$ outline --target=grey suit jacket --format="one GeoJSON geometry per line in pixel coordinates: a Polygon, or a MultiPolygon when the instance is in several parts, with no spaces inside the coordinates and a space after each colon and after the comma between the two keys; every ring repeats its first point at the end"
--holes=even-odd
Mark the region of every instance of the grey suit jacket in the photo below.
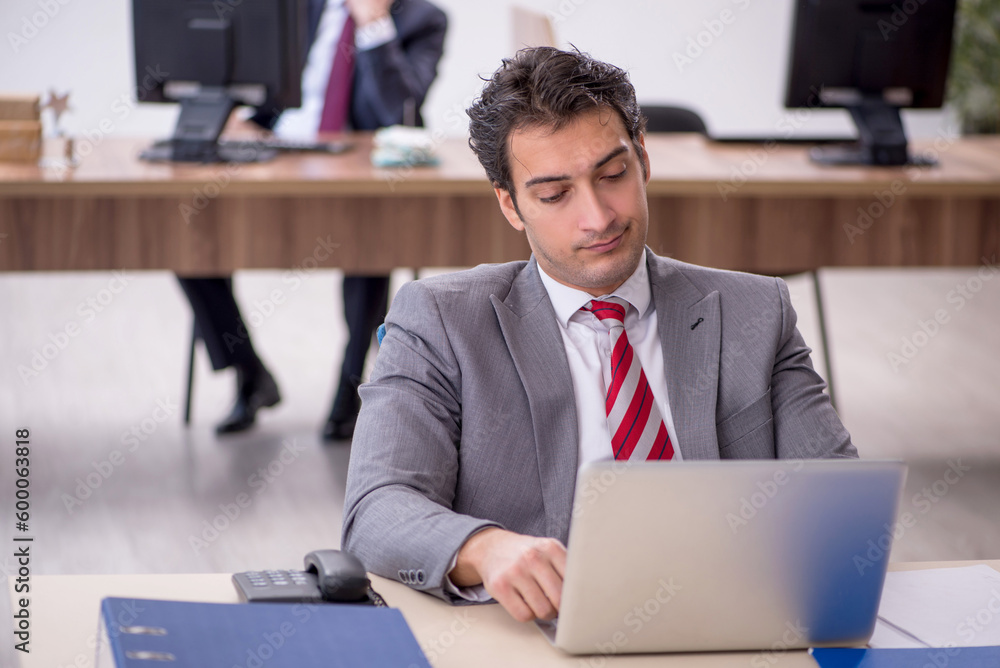
{"type": "MultiPolygon", "coordinates": [[[[348,477],[342,543],[372,571],[448,599],[442,588],[453,556],[471,534],[489,526],[567,541],[578,463],[578,426],[570,370],[555,313],[533,260],[488,266],[407,284],[398,294],[386,319],[387,328],[370,382],[359,388],[363,403],[354,438],[348,477]]],[[[685,460],[716,459],[857,457],[849,436],[823,391],[824,383],[814,371],[783,280],[699,267],[659,257],[647,249],[646,253],[678,446],[685,460]]]]}

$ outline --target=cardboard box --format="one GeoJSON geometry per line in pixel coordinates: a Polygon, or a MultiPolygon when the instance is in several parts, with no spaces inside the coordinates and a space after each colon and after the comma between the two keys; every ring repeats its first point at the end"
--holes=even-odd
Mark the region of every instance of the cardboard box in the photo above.
{"type": "Polygon", "coordinates": [[[40,98],[38,95],[26,94],[21,95],[15,94],[0,94],[0,121],[36,121],[40,119],[40,98]]]}
{"type": "Polygon", "coordinates": [[[0,120],[0,162],[37,162],[41,155],[42,126],[40,121],[24,120],[20,121],[0,120]]]}

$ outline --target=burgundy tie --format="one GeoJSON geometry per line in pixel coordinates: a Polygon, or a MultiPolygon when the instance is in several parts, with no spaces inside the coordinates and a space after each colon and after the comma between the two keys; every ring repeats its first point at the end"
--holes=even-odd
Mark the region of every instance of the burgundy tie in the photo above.
{"type": "Polygon", "coordinates": [[[319,129],[320,132],[339,132],[343,130],[348,116],[353,79],[355,46],[354,41],[355,24],[353,18],[348,15],[335,51],[334,60],[330,72],[319,129]]]}
{"type": "Polygon", "coordinates": [[[624,326],[626,301],[610,296],[607,300],[593,300],[582,308],[586,311],[592,312],[609,330],[612,349],[611,358],[612,379],[606,395],[606,410],[615,460],[668,460],[673,458],[674,452],[667,430],[638,358],[629,342],[624,326]]]}

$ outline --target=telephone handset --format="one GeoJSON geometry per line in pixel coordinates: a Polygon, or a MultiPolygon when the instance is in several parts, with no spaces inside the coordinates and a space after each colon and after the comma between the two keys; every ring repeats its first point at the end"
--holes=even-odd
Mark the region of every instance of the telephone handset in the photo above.
{"type": "Polygon", "coordinates": [[[320,603],[325,602],[385,606],[383,599],[372,589],[364,567],[355,556],[347,552],[329,549],[313,551],[305,556],[305,570],[267,570],[233,574],[233,581],[242,601],[249,602],[287,602],[320,603]]]}

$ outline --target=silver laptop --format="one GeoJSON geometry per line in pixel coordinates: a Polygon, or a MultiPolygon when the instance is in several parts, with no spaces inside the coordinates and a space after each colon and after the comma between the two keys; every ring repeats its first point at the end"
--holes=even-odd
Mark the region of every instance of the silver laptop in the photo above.
{"type": "Polygon", "coordinates": [[[600,463],[586,466],[578,477],[559,620],[538,624],[556,646],[572,654],[603,654],[735,650],[781,650],[810,647],[863,645],[873,632],[906,468],[902,462],[845,460],[819,461],[600,463]]]}

